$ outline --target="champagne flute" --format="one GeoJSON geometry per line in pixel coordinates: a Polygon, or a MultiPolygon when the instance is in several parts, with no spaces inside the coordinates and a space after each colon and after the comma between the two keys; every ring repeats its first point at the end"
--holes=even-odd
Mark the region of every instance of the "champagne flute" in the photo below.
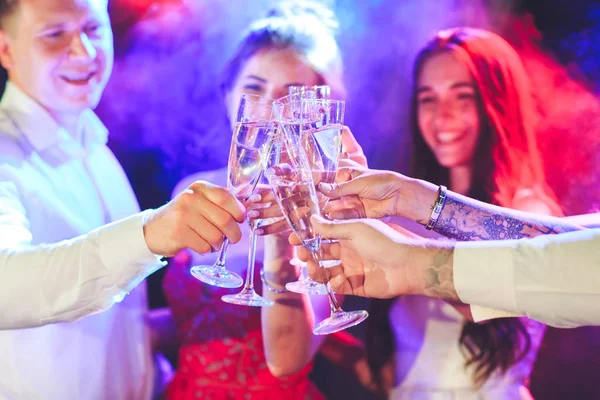
{"type": "MultiPolygon", "coordinates": [[[[337,172],[342,145],[342,136],[345,108],[345,101],[316,99],[312,101],[304,101],[301,114],[302,118],[310,122],[304,125],[300,137],[302,146],[307,156],[315,185],[322,183],[334,183],[337,172]]],[[[329,199],[318,192],[320,209],[324,209],[329,199]]]]}
{"type": "Polygon", "coordinates": [[[296,95],[294,94],[302,95],[307,92],[315,92],[315,99],[326,99],[324,100],[330,99],[331,91],[330,86],[326,85],[305,86],[297,85],[292,85],[288,87],[288,94],[291,95],[296,95]]]}
{"type": "MultiPolygon", "coordinates": [[[[250,95],[243,95],[242,99],[245,103],[245,108],[241,103],[237,118],[248,122],[248,129],[235,130],[231,148],[229,178],[232,192],[241,199],[247,200],[253,193],[257,185],[263,178],[264,159],[271,145],[277,130],[277,126],[273,118],[272,108],[273,100],[258,96],[250,95]]],[[[254,273],[257,235],[256,237],[255,230],[259,224],[259,220],[250,220],[250,239],[246,277],[243,289],[237,294],[225,295],[221,297],[224,302],[247,306],[272,306],[275,302],[263,298],[254,291],[254,273]]]]}
{"type": "MultiPolygon", "coordinates": [[[[334,182],[338,166],[339,158],[341,151],[341,135],[343,124],[345,105],[343,101],[316,99],[316,92],[308,89],[276,100],[275,107],[279,107],[281,111],[280,116],[290,129],[289,133],[297,137],[307,157],[315,186],[321,182],[330,183],[334,182]],[[299,126],[300,116],[303,120],[308,122],[299,126]]],[[[326,295],[327,291],[322,283],[316,282],[305,274],[306,266],[295,257],[290,263],[301,267],[301,272],[297,281],[289,282],[285,285],[286,289],[295,293],[308,294],[326,295]]],[[[317,193],[320,209],[323,210],[329,199],[321,193],[317,193]]],[[[338,261],[322,261],[322,267],[337,265],[338,261]]]]}
{"type": "MultiPolygon", "coordinates": [[[[262,174],[261,152],[274,131],[274,122],[272,118],[272,103],[270,99],[264,99],[259,96],[244,94],[240,100],[237,116],[234,126],[228,164],[228,189],[242,202],[246,201],[252,193],[262,174]]],[[[227,270],[225,266],[227,250],[229,242],[226,237],[215,264],[211,265],[203,265],[191,267],[191,274],[197,279],[210,285],[228,288],[236,288],[242,286],[244,280],[237,274],[227,270]]]]}
{"type": "MultiPolygon", "coordinates": [[[[314,233],[310,219],[311,215],[320,215],[320,209],[312,172],[299,138],[295,133],[299,124],[287,123],[286,119],[281,119],[281,108],[275,102],[274,109],[280,123],[280,136],[273,144],[265,160],[265,173],[286,220],[319,265],[322,259],[321,236],[314,233]]],[[[368,313],[363,310],[348,312],[342,310],[330,286],[325,268],[321,268],[324,284],[331,308],[331,313],[330,317],[320,322],[313,330],[314,334],[320,335],[333,333],[356,325],[368,317],[368,313]]]]}

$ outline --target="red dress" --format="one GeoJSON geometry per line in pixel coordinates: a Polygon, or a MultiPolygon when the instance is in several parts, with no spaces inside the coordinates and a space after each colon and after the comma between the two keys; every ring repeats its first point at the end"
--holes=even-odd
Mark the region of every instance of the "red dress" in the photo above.
{"type": "MultiPolygon", "coordinates": [[[[167,399],[177,400],[198,399],[261,399],[270,400],[289,399],[293,400],[324,399],[309,379],[308,375],[312,367],[312,363],[296,375],[280,379],[273,376],[267,367],[264,353],[261,329],[260,308],[231,305],[220,300],[223,294],[237,293],[240,289],[222,289],[202,283],[191,276],[188,265],[172,263],[166,273],[163,285],[164,293],[172,311],[181,344],[178,369],[174,378],[167,389],[167,399]]],[[[256,282],[261,283],[257,273],[256,282]]],[[[256,272],[261,267],[257,264],[256,272]]]]}

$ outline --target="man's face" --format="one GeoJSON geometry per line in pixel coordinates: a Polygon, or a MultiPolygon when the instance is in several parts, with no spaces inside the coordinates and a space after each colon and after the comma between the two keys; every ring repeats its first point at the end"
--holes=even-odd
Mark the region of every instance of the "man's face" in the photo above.
{"type": "Polygon", "coordinates": [[[16,10],[6,21],[0,35],[0,61],[8,71],[9,77],[16,85],[55,116],[77,113],[97,105],[111,73],[113,62],[113,38],[107,8],[107,0],[19,0],[16,10]]]}

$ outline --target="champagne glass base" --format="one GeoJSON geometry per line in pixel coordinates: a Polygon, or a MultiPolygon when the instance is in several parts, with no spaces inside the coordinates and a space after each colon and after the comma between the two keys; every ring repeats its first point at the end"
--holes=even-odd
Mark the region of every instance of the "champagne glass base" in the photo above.
{"type": "Polygon", "coordinates": [[[244,281],[240,276],[222,267],[212,265],[210,266],[204,265],[206,266],[193,266],[190,271],[193,277],[204,283],[214,286],[226,288],[237,288],[243,285],[244,281]]]}
{"type": "Polygon", "coordinates": [[[327,295],[327,291],[325,286],[321,283],[316,282],[309,278],[304,278],[306,279],[287,283],[284,287],[289,291],[300,294],[323,295],[327,295]]]}
{"type": "Polygon", "coordinates": [[[332,313],[330,317],[322,321],[312,330],[315,335],[325,335],[334,333],[354,326],[364,321],[369,316],[366,310],[362,310],[348,312],[340,311],[332,313]]]}
{"type": "Polygon", "coordinates": [[[222,301],[232,304],[246,306],[265,307],[274,305],[274,302],[266,299],[260,296],[252,289],[243,289],[241,293],[229,295],[225,295],[221,297],[222,301]]]}

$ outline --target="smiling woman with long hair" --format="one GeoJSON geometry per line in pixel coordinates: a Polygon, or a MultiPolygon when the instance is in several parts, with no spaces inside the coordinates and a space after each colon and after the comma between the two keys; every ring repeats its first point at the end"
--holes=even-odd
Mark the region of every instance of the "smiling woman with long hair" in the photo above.
{"type": "MultiPolygon", "coordinates": [[[[411,176],[450,187],[453,191],[501,206],[553,215],[562,215],[561,211],[545,181],[541,158],[535,141],[535,115],[527,76],[519,57],[509,44],[496,34],[478,29],[458,28],[440,32],[417,56],[414,69],[414,85],[411,114],[413,148],[411,176]]],[[[530,397],[526,385],[543,336],[544,325],[525,319],[499,319],[480,324],[469,322],[460,312],[461,306],[448,304],[440,300],[414,296],[404,296],[396,299],[375,300],[371,303],[367,339],[367,355],[376,389],[394,399],[415,398],[437,398],[435,393],[455,393],[459,398],[506,399],[525,399],[530,397]]]]}

